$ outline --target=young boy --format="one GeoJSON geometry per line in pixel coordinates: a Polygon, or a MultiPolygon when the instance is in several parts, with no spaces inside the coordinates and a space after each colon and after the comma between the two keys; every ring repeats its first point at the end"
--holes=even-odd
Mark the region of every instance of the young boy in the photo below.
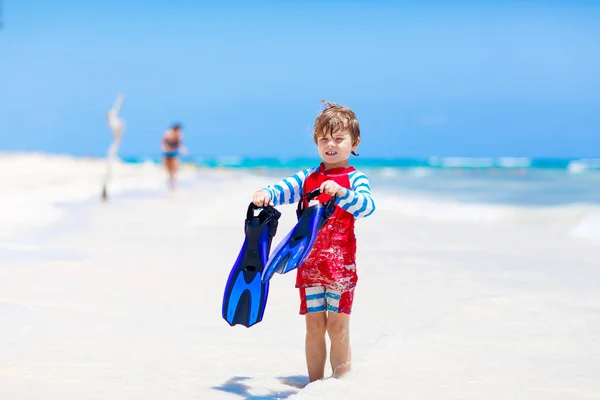
{"type": "Polygon", "coordinates": [[[366,176],[349,165],[350,154],[357,155],[355,151],[360,143],[360,130],[358,121],[352,109],[325,101],[325,107],[315,120],[313,134],[322,163],[318,166],[304,170],[280,182],[257,191],[253,197],[253,203],[260,207],[268,205],[291,204],[297,202],[301,196],[319,187],[322,194],[315,199],[323,203],[335,195],[337,207],[333,215],[319,232],[312,250],[304,262],[297,270],[296,286],[300,292],[300,314],[305,315],[306,327],[305,351],[309,378],[312,382],[323,378],[327,354],[325,332],[329,335],[331,343],[330,361],[334,377],[340,377],[350,370],[351,356],[349,337],[349,318],[352,308],[354,289],[358,280],[355,263],[356,243],[354,228],[354,220],[371,215],[376,208],[371,194],[369,182],[366,176]]]}

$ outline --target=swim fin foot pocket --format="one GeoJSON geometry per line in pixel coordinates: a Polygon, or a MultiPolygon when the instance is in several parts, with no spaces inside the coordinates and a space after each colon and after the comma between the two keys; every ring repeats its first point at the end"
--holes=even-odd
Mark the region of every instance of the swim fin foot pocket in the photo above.
{"type": "Polygon", "coordinates": [[[272,206],[263,207],[256,217],[254,212],[260,208],[251,203],[248,208],[244,226],[245,239],[236,261],[229,275],[224,292],[222,307],[222,317],[232,326],[238,324],[249,327],[261,321],[263,317],[268,296],[269,282],[261,282],[261,276],[268,259],[272,240],[276,233],[279,219],[282,214],[272,206]]]}

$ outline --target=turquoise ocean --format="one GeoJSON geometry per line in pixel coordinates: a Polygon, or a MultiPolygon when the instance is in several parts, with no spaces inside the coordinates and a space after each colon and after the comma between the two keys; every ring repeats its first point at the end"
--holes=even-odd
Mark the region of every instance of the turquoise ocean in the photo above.
{"type": "MultiPolygon", "coordinates": [[[[533,206],[550,206],[574,204],[600,204],[600,158],[560,158],[496,157],[370,158],[360,156],[351,158],[351,165],[368,175],[374,190],[382,189],[400,194],[417,194],[451,201],[533,206]]],[[[319,165],[319,158],[287,158],[217,157],[182,157],[182,163],[192,164],[200,168],[240,170],[271,177],[276,181],[302,169],[319,165]]],[[[122,161],[126,163],[160,163],[160,157],[146,157],[122,156],[122,161]]]]}

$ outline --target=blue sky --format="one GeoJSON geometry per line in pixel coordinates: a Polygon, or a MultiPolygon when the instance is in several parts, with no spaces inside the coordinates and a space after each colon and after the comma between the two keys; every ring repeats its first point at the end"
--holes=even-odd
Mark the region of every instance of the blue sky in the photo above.
{"type": "Polygon", "coordinates": [[[175,120],[184,123],[187,145],[193,154],[203,156],[316,156],[310,130],[323,98],[353,107],[360,120],[363,138],[360,154],[368,157],[453,156],[501,156],[592,157],[600,154],[600,2],[566,1],[311,1],[227,1],[220,2],[135,0],[86,2],[79,0],[4,0],[4,27],[0,32],[0,149],[44,151],[97,156],[104,154],[111,139],[104,116],[120,90],[126,95],[121,114],[127,124],[121,155],[156,155],[161,133],[175,120]]]}

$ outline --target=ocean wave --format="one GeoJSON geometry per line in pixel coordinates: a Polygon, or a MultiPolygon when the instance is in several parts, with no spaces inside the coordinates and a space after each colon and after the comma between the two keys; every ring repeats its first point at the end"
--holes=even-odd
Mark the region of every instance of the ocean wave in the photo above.
{"type": "Polygon", "coordinates": [[[532,159],[525,157],[501,157],[496,160],[496,166],[504,168],[529,168],[532,163],[532,159]]]}
{"type": "Polygon", "coordinates": [[[404,217],[447,223],[486,224],[525,227],[536,231],[580,238],[600,240],[600,207],[588,204],[568,204],[562,205],[529,207],[525,206],[457,201],[429,196],[420,195],[414,192],[408,193],[401,193],[384,191],[376,194],[378,208],[404,217]]]}
{"type": "Polygon", "coordinates": [[[215,159],[216,162],[218,166],[223,166],[238,167],[243,165],[244,159],[243,157],[233,156],[220,156],[215,159]]]}
{"type": "MultiPolygon", "coordinates": [[[[500,156],[502,157],[458,157],[436,156],[425,158],[396,157],[379,158],[362,156],[352,159],[352,164],[358,169],[371,169],[382,170],[384,174],[394,171],[417,171],[416,174],[423,174],[423,171],[435,170],[478,169],[510,170],[519,169],[538,169],[567,171],[574,174],[600,170],[600,158],[560,159],[500,156]]],[[[181,157],[182,163],[192,164],[201,167],[213,168],[282,169],[302,169],[312,167],[319,164],[321,160],[316,157],[255,157],[233,156],[209,156],[196,154],[181,157]]],[[[27,158],[27,162],[45,162],[44,160],[67,156],[38,153],[0,153],[0,160],[10,158],[27,158]]],[[[121,161],[127,164],[138,164],[143,163],[162,164],[162,157],[158,154],[153,155],[124,155],[120,157],[121,161]]],[[[102,158],[89,159],[102,162],[102,158]]],[[[78,161],[83,158],[77,157],[78,161]]]]}
{"type": "Polygon", "coordinates": [[[499,157],[495,158],[491,157],[429,157],[428,162],[431,167],[446,168],[517,168],[528,168],[532,166],[532,159],[527,157],[499,157]]]}
{"type": "Polygon", "coordinates": [[[581,159],[570,161],[568,164],[567,169],[569,173],[576,174],[582,173],[591,170],[600,170],[600,158],[588,158],[586,159],[581,159]]]}
{"type": "Polygon", "coordinates": [[[422,197],[414,195],[405,196],[389,194],[377,195],[378,209],[384,209],[393,213],[410,217],[423,218],[431,220],[451,222],[498,222],[503,220],[507,214],[507,210],[504,206],[481,204],[475,204],[459,202],[448,200],[438,200],[427,197],[422,197]]]}
{"type": "Polygon", "coordinates": [[[444,168],[489,168],[494,166],[494,158],[486,157],[444,157],[440,158],[431,158],[430,162],[434,166],[440,166],[444,168]]]}
{"type": "Polygon", "coordinates": [[[398,174],[398,169],[386,167],[387,168],[382,168],[379,172],[380,176],[384,177],[385,178],[392,178],[397,176],[398,174]]]}

